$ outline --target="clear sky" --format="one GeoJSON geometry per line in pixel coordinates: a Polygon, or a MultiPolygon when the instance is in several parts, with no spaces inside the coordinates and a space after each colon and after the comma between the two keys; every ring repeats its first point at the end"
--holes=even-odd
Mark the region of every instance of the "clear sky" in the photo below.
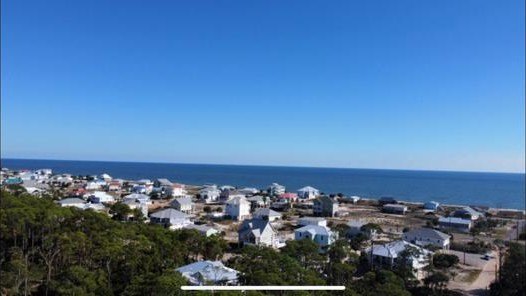
{"type": "Polygon", "coordinates": [[[27,158],[281,165],[376,168],[501,171],[525,172],[525,9],[523,0],[349,1],[308,1],[304,0],[238,1],[136,1],[2,0],[2,68],[1,157],[27,158]]]}

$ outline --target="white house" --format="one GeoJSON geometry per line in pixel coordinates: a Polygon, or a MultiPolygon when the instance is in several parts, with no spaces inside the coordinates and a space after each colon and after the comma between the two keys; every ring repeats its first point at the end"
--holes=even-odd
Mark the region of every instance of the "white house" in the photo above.
{"type": "Polygon", "coordinates": [[[126,199],[122,201],[122,203],[127,205],[131,210],[137,209],[141,212],[144,217],[147,217],[148,215],[148,204],[137,199],[126,199]]]}
{"type": "Polygon", "coordinates": [[[408,209],[408,207],[407,206],[399,204],[385,204],[382,208],[385,213],[398,214],[405,215],[408,209]]]}
{"type": "Polygon", "coordinates": [[[160,224],[171,229],[180,229],[192,223],[190,219],[190,216],[184,213],[171,208],[167,208],[156,212],[150,215],[150,219],[151,223],[160,224]]]}
{"type": "Polygon", "coordinates": [[[449,230],[453,229],[462,232],[468,232],[472,229],[473,223],[471,219],[466,219],[455,217],[440,217],[438,221],[440,229],[449,230]]]}
{"type": "Polygon", "coordinates": [[[259,208],[253,213],[253,217],[256,218],[263,219],[261,220],[266,220],[271,222],[281,218],[281,213],[279,213],[268,208],[259,208]]]}
{"type": "Polygon", "coordinates": [[[104,180],[106,183],[110,183],[108,182],[112,181],[112,177],[106,173],[102,173],[104,174],[100,175],[100,179],[104,180]]]}
{"type": "Polygon", "coordinates": [[[57,201],[58,205],[59,203],[61,207],[74,207],[82,209],[84,209],[86,204],[86,201],[82,199],[73,197],[74,198],[67,198],[57,201]]]}
{"type": "Polygon", "coordinates": [[[439,207],[439,203],[434,201],[429,201],[425,203],[424,203],[423,207],[425,212],[433,212],[437,211],[438,207],[439,207]]]}
{"type": "Polygon", "coordinates": [[[403,240],[423,247],[430,245],[436,246],[441,248],[445,250],[449,249],[451,236],[436,230],[429,228],[419,228],[417,229],[411,230],[403,234],[403,240]]]}
{"type": "Polygon", "coordinates": [[[337,238],[337,233],[333,232],[327,227],[323,226],[312,225],[308,225],[300,228],[296,229],[294,233],[295,235],[295,240],[309,239],[317,243],[322,251],[326,250],[337,238]]]}
{"type": "Polygon", "coordinates": [[[172,197],[184,197],[186,194],[185,186],[182,184],[174,183],[176,184],[173,184],[171,192],[172,197]]]}
{"type": "Polygon", "coordinates": [[[243,194],[248,195],[254,195],[258,193],[259,191],[258,189],[249,187],[244,187],[246,188],[239,189],[238,191],[243,194]]]}
{"type": "Polygon", "coordinates": [[[284,245],[279,239],[276,232],[272,226],[269,221],[264,220],[260,219],[251,219],[249,220],[244,220],[240,227],[238,231],[238,239],[240,244],[247,245],[251,245],[266,246],[270,247],[277,248],[284,246],[284,245]]]}
{"type": "Polygon", "coordinates": [[[151,202],[150,196],[149,196],[145,194],[135,193],[131,193],[133,194],[126,195],[123,199],[124,201],[129,200],[139,201],[139,202],[143,203],[150,204],[151,202]]]}
{"type": "Polygon", "coordinates": [[[152,191],[158,193],[165,195],[171,196],[172,195],[173,187],[173,183],[168,180],[169,179],[163,178],[159,178],[154,181],[152,191]]]}
{"type": "Polygon", "coordinates": [[[182,212],[187,213],[192,213],[194,209],[194,204],[192,200],[191,196],[184,196],[186,197],[182,197],[174,199],[170,204],[170,206],[182,212]]]}
{"type": "Polygon", "coordinates": [[[313,203],[313,213],[315,216],[330,217],[334,217],[337,213],[339,209],[338,202],[337,202],[333,199],[327,196],[321,196],[317,198],[316,198],[313,203]]]}
{"type": "Polygon", "coordinates": [[[231,199],[226,202],[225,213],[227,215],[236,220],[243,220],[250,217],[250,202],[246,200],[247,199],[243,196],[238,196],[231,199]]]}
{"type": "Polygon", "coordinates": [[[204,188],[199,191],[199,198],[205,201],[205,203],[213,203],[218,201],[220,196],[221,192],[216,186],[209,186],[204,188]]]}
{"type": "Polygon", "coordinates": [[[286,189],[285,186],[281,185],[277,183],[273,183],[269,186],[268,191],[268,192],[270,195],[277,196],[285,193],[286,189]]]}
{"type": "Polygon", "coordinates": [[[375,239],[377,235],[377,230],[372,228],[366,229],[362,227],[368,224],[368,223],[362,220],[357,219],[359,220],[352,220],[350,221],[346,224],[348,227],[346,235],[350,238],[354,237],[359,234],[363,234],[366,238],[370,238],[375,239]]]}
{"type": "Polygon", "coordinates": [[[204,285],[208,284],[221,285],[236,285],[238,281],[239,272],[233,269],[226,267],[219,261],[201,261],[180,267],[175,269],[193,285],[204,285]]]}
{"type": "Polygon", "coordinates": [[[358,202],[361,198],[362,197],[356,196],[343,196],[341,199],[341,200],[353,203],[354,204],[358,202]]]}
{"type": "Polygon", "coordinates": [[[92,203],[111,203],[115,202],[115,200],[113,196],[103,191],[95,191],[92,193],[88,193],[87,195],[88,197],[92,203]]]}
{"type": "Polygon", "coordinates": [[[310,200],[315,198],[320,194],[319,190],[310,186],[306,186],[297,190],[297,193],[299,200],[310,200]]]}
{"type": "Polygon", "coordinates": [[[87,182],[85,188],[87,190],[97,190],[101,188],[101,184],[99,182],[95,181],[89,181],[91,182],[87,182]]]}
{"type": "Polygon", "coordinates": [[[424,274],[423,270],[429,263],[428,256],[433,253],[418,246],[402,240],[400,240],[384,244],[374,245],[364,251],[373,265],[392,268],[402,263],[405,264],[410,264],[415,271],[415,276],[419,279],[423,278],[424,274]],[[416,251],[416,255],[407,257],[408,262],[400,262],[401,256],[406,249],[411,248],[416,251]]]}
{"type": "Polygon", "coordinates": [[[464,208],[456,210],[452,215],[452,216],[460,218],[470,219],[473,221],[477,220],[482,217],[483,217],[483,214],[477,211],[470,207],[464,207],[464,208]]]}
{"type": "Polygon", "coordinates": [[[299,226],[303,226],[312,225],[327,227],[327,221],[325,218],[315,217],[301,217],[303,218],[299,218],[298,223],[299,226]]]}
{"type": "Polygon", "coordinates": [[[214,235],[219,233],[220,232],[216,229],[210,226],[204,225],[189,224],[184,227],[186,229],[192,229],[196,230],[203,235],[207,237],[214,235]]]}

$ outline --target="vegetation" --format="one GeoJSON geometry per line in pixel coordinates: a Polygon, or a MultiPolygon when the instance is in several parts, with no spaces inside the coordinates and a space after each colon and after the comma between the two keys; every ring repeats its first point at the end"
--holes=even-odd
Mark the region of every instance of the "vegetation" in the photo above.
{"type": "Polygon", "coordinates": [[[439,253],[438,254],[434,254],[433,259],[433,264],[436,268],[440,268],[440,269],[453,267],[459,263],[459,258],[455,255],[451,254],[439,253]]]}
{"type": "Polygon", "coordinates": [[[524,295],[526,288],[526,248],[523,244],[511,243],[500,270],[497,281],[491,284],[490,289],[490,295],[496,295],[507,296],[524,295]]]}

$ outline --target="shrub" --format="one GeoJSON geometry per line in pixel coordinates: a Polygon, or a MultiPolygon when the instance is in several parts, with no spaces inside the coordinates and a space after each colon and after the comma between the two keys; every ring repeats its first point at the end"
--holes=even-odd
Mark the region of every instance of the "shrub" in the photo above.
{"type": "Polygon", "coordinates": [[[446,254],[438,253],[433,256],[433,265],[438,268],[449,268],[459,263],[459,259],[458,256],[450,254],[446,254]]]}

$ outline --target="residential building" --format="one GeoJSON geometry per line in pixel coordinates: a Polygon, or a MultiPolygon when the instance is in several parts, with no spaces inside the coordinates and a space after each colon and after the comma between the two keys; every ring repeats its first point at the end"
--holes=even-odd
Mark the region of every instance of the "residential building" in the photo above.
{"type": "Polygon", "coordinates": [[[383,212],[388,213],[394,214],[398,214],[405,215],[408,209],[408,207],[404,205],[398,204],[384,204],[382,208],[383,212]]]}
{"type": "Polygon", "coordinates": [[[367,238],[370,239],[376,239],[377,235],[377,230],[373,228],[370,228],[364,229],[363,225],[364,226],[368,224],[368,223],[362,220],[351,220],[346,224],[348,227],[347,232],[346,234],[348,238],[352,238],[356,236],[361,233],[362,234],[367,238]]]}
{"type": "Polygon", "coordinates": [[[423,278],[425,274],[424,275],[423,269],[430,264],[428,258],[432,253],[418,246],[402,240],[401,240],[383,244],[375,245],[365,250],[365,251],[371,263],[375,266],[380,267],[393,268],[399,264],[409,264],[415,272],[415,276],[419,279],[423,278]],[[417,254],[413,256],[409,256],[405,257],[406,262],[400,261],[404,259],[403,252],[410,248],[414,249],[417,254]]]}
{"type": "Polygon", "coordinates": [[[100,175],[100,179],[104,180],[107,184],[108,183],[112,181],[112,177],[106,173],[102,173],[104,174],[100,175]]]}
{"type": "Polygon", "coordinates": [[[361,198],[362,197],[356,196],[345,196],[341,197],[341,200],[346,202],[350,202],[354,204],[358,202],[361,198]]]}
{"type": "Polygon", "coordinates": [[[256,218],[263,219],[261,220],[266,220],[271,222],[281,218],[282,215],[279,213],[268,208],[259,208],[253,213],[253,217],[256,218]]]}
{"type": "Polygon", "coordinates": [[[173,187],[173,183],[171,182],[167,179],[163,178],[159,178],[154,181],[152,191],[164,195],[170,196],[172,195],[173,187]]]}
{"type": "Polygon", "coordinates": [[[256,195],[254,196],[247,197],[247,202],[248,200],[251,204],[251,208],[253,209],[267,206],[269,203],[269,198],[265,196],[256,195]]]}
{"type": "Polygon", "coordinates": [[[142,203],[149,204],[151,203],[151,200],[149,195],[137,193],[133,193],[125,196],[124,196],[123,200],[125,201],[128,200],[138,201],[142,203]]]}
{"type": "Polygon", "coordinates": [[[264,220],[260,219],[250,219],[248,220],[244,220],[240,227],[238,231],[238,239],[240,244],[247,245],[251,245],[266,246],[276,248],[283,246],[284,245],[280,242],[276,232],[269,221],[264,220]]]}
{"type": "Polygon", "coordinates": [[[72,198],[67,198],[57,201],[58,204],[62,207],[74,207],[82,209],[84,209],[86,204],[86,201],[82,199],[74,197],[70,197],[72,198]]]}
{"type": "Polygon", "coordinates": [[[150,219],[151,223],[163,225],[172,229],[180,229],[184,227],[189,224],[193,224],[190,219],[190,216],[184,213],[171,208],[167,208],[156,212],[150,215],[150,219]]]}
{"type": "Polygon", "coordinates": [[[297,201],[298,199],[298,197],[296,193],[285,193],[278,195],[278,200],[281,201],[289,203],[293,203],[297,201]]]}
{"type": "Polygon", "coordinates": [[[325,218],[313,217],[303,217],[298,219],[298,226],[315,225],[320,226],[327,227],[327,221],[325,218]]]}
{"type": "Polygon", "coordinates": [[[397,200],[392,197],[381,197],[378,201],[381,206],[382,204],[382,206],[386,204],[396,204],[398,203],[397,200]]]}
{"type": "Polygon", "coordinates": [[[328,227],[315,225],[309,225],[296,229],[294,233],[295,235],[295,240],[309,239],[313,241],[319,245],[321,251],[326,251],[331,244],[337,239],[337,233],[331,231],[328,227]]]}
{"type": "Polygon", "coordinates": [[[115,202],[115,200],[113,196],[103,191],[95,191],[92,193],[88,193],[87,195],[89,200],[93,203],[111,203],[115,202]]]}
{"type": "Polygon", "coordinates": [[[240,189],[237,191],[247,196],[251,196],[256,194],[259,193],[259,190],[255,188],[247,187],[240,189]]]}
{"type": "Polygon", "coordinates": [[[333,217],[337,215],[338,207],[338,203],[334,200],[327,196],[320,196],[314,200],[313,207],[313,213],[315,216],[328,217],[333,217]]]}
{"type": "Polygon", "coordinates": [[[467,219],[471,219],[473,221],[477,220],[485,215],[477,211],[470,207],[465,207],[461,209],[459,209],[453,212],[452,216],[455,217],[467,219]]]}
{"type": "Polygon", "coordinates": [[[225,213],[227,215],[231,217],[232,219],[237,220],[243,220],[250,217],[250,202],[248,202],[244,196],[236,196],[226,202],[225,213]]]}
{"type": "Polygon", "coordinates": [[[472,229],[473,223],[471,219],[466,219],[455,217],[450,217],[440,217],[438,221],[439,225],[440,228],[444,230],[454,230],[467,233],[472,229]]]}
{"type": "Polygon", "coordinates": [[[191,196],[186,196],[184,197],[176,198],[170,203],[171,207],[172,207],[182,212],[187,213],[192,213],[194,209],[194,204],[192,200],[191,196]]]}
{"type": "MultiPolygon", "coordinates": [[[[142,202],[138,199],[125,199],[121,202],[124,204],[128,205],[128,206],[131,210],[138,209],[142,214],[145,219],[148,215],[148,205],[146,202],[142,202]]],[[[133,214],[130,214],[130,216],[133,216],[133,214]]]]}
{"type": "Polygon", "coordinates": [[[184,197],[186,194],[185,186],[182,184],[176,183],[172,185],[171,190],[171,196],[174,197],[184,197]]]}
{"type": "Polygon", "coordinates": [[[205,201],[205,203],[213,203],[218,202],[221,193],[219,189],[215,186],[211,186],[203,188],[199,192],[199,198],[205,201]]]}
{"type": "Polygon", "coordinates": [[[402,237],[405,241],[424,247],[431,245],[438,247],[445,250],[448,250],[450,245],[450,240],[451,236],[437,230],[429,228],[417,228],[419,229],[414,229],[404,233],[402,237]]]}
{"type": "Polygon", "coordinates": [[[210,226],[204,225],[189,224],[183,227],[186,229],[192,229],[197,231],[203,235],[207,237],[214,235],[219,234],[219,231],[216,229],[210,226]]]}
{"type": "Polygon", "coordinates": [[[425,203],[424,202],[423,209],[424,207],[424,211],[431,212],[433,212],[437,211],[439,207],[439,203],[434,201],[429,201],[425,203]]]}
{"type": "Polygon", "coordinates": [[[278,196],[285,193],[286,189],[285,186],[281,185],[277,183],[272,183],[269,187],[268,189],[268,193],[272,196],[278,196]]]}
{"type": "Polygon", "coordinates": [[[297,190],[297,195],[300,201],[303,200],[309,200],[314,199],[320,194],[319,190],[310,186],[306,186],[297,190]]]}
{"type": "Polygon", "coordinates": [[[176,270],[193,285],[206,285],[210,284],[217,285],[237,285],[238,283],[239,272],[233,269],[224,266],[222,262],[218,261],[200,261],[177,268],[176,270]]]}

